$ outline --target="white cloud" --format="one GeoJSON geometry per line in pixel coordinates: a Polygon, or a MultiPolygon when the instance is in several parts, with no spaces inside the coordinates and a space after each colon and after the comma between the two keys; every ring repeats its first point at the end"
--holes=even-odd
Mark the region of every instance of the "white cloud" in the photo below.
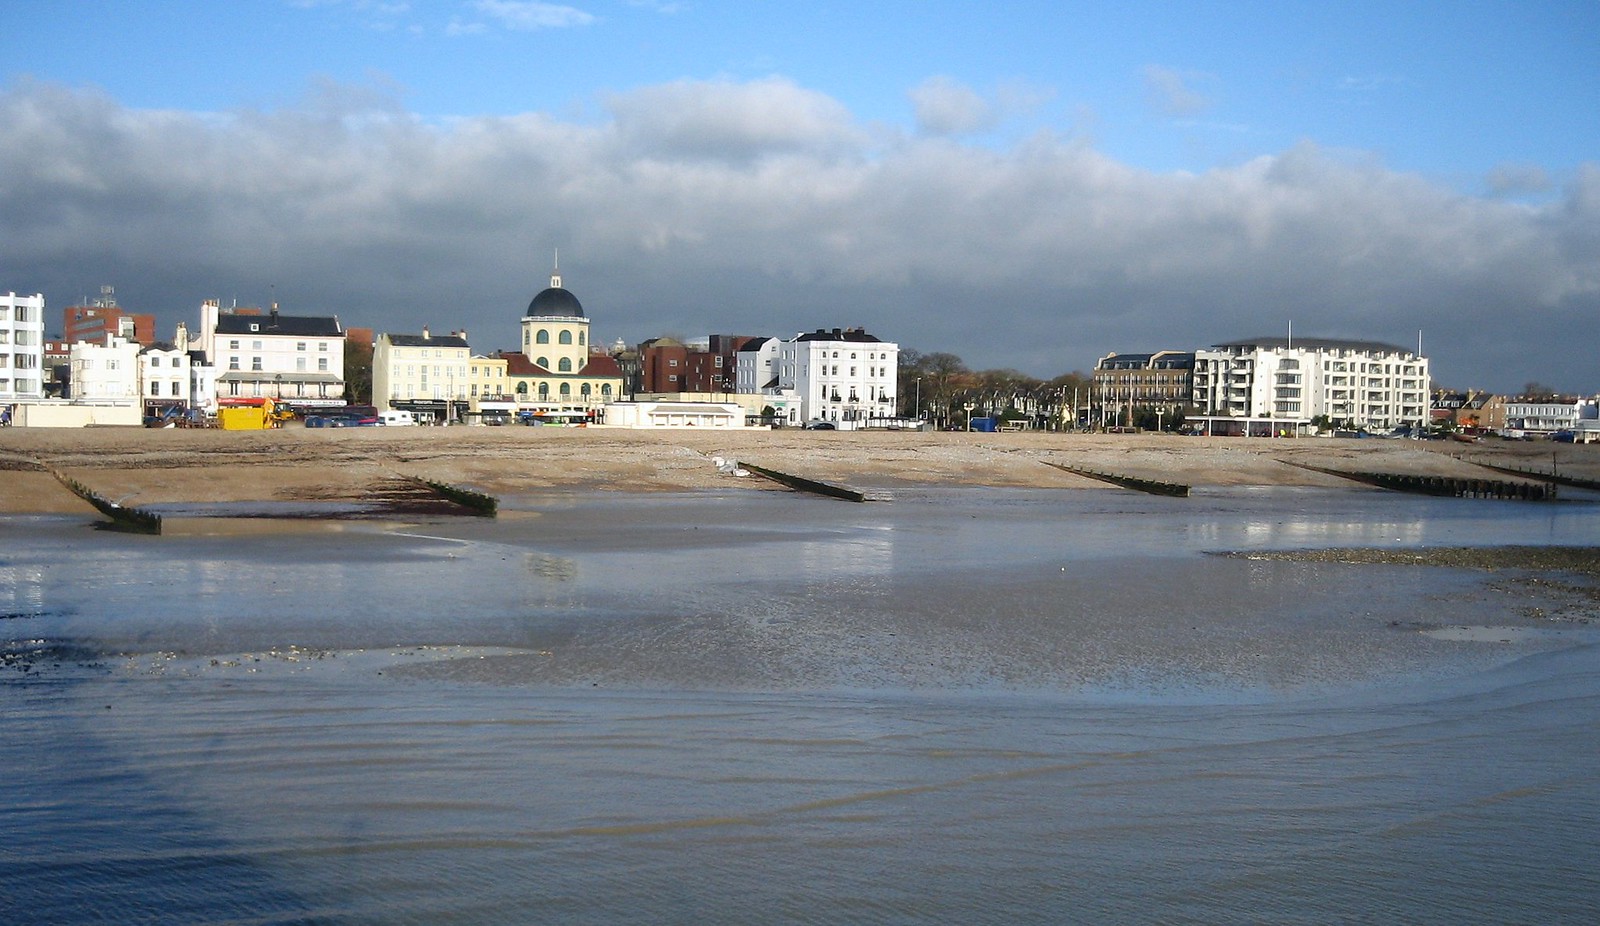
{"type": "Polygon", "coordinates": [[[428,125],[367,90],[328,88],[298,109],[210,116],[130,110],[99,94],[28,82],[0,92],[0,283],[63,304],[108,282],[131,309],[158,312],[163,329],[192,316],[201,298],[278,299],[300,311],[336,311],[347,324],[399,331],[465,326],[483,351],[514,344],[519,311],[543,284],[552,248],[560,247],[567,280],[593,314],[597,338],[639,340],[667,331],[777,334],[854,323],[919,350],[951,350],[978,367],[1014,367],[1043,375],[1086,368],[1105,352],[1185,348],[1281,330],[1412,343],[1420,327],[1446,383],[1513,388],[1533,378],[1567,389],[1597,389],[1591,346],[1570,335],[1600,316],[1600,166],[1584,167],[1557,200],[1540,206],[1471,197],[1309,144],[1201,175],[1155,174],[1118,163],[1086,143],[1040,134],[1006,150],[959,144],[945,137],[875,135],[833,99],[775,77],[757,82],[681,81],[609,98],[607,121],[575,123],[539,113],[428,125]]]}
{"type": "Polygon", "coordinates": [[[974,91],[948,77],[936,76],[927,79],[912,89],[910,95],[914,108],[916,123],[920,131],[934,135],[964,135],[993,128],[997,121],[996,108],[974,91]]]}
{"type": "Polygon", "coordinates": [[[1192,84],[1212,82],[1215,78],[1199,72],[1184,72],[1158,65],[1149,65],[1144,70],[1144,79],[1148,98],[1152,107],[1161,114],[1171,116],[1190,116],[1211,108],[1212,99],[1193,88],[1192,84]]]}
{"type": "Polygon", "coordinates": [[[473,0],[473,8],[497,21],[506,28],[523,31],[558,28],[567,28],[591,25],[597,19],[591,14],[570,6],[538,2],[534,0],[473,0]]]}

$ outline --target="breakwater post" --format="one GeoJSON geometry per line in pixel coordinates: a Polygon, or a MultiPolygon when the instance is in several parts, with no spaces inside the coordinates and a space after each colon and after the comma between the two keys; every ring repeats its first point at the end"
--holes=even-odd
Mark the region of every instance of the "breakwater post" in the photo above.
{"type": "Polygon", "coordinates": [[[857,490],[780,472],[756,465],[742,460],[739,465],[753,473],[800,491],[812,493],[854,502],[866,502],[865,494],[857,490]]]}
{"type": "Polygon", "coordinates": [[[1279,459],[1285,464],[1390,490],[1435,496],[1533,501],[1555,500],[1556,495],[1555,485],[1529,482],[1387,473],[1342,471],[1279,459]]]}
{"type": "Polygon", "coordinates": [[[1049,466],[1083,477],[1150,494],[1174,497],[1189,497],[1191,486],[1184,484],[1170,483],[1117,474],[1099,472],[1047,461],[1039,461],[1049,466]]]}

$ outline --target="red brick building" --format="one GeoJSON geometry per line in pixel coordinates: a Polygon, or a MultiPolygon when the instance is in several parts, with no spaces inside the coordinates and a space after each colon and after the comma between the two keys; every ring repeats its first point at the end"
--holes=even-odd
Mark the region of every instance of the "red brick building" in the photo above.
{"type": "Polygon", "coordinates": [[[68,344],[85,341],[104,343],[107,333],[147,346],[154,344],[156,339],[154,314],[128,312],[117,305],[113,287],[101,286],[101,296],[91,305],[70,306],[63,309],[63,338],[68,344]]]}

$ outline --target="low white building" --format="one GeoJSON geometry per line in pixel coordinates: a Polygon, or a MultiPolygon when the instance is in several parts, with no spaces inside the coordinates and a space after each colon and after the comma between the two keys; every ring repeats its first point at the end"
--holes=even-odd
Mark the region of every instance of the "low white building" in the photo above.
{"type": "Polygon", "coordinates": [[[606,427],[642,429],[647,428],[685,428],[718,430],[739,429],[745,427],[745,410],[737,403],[667,401],[617,402],[606,404],[602,410],[606,427]]]}
{"type": "Polygon", "coordinates": [[[1519,430],[1529,434],[1546,435],[1563,430],[1570,430],[1577,427],[1580,417],[1581,403],[1571,402],[1518,401],[1512,400],[1505,403],[1506,428],[1510,430],[1519,430]]]}
{"type": "Polygon", "coordinates": [[[43,398],[44,295],[40,294],[28,295],[7,292],[0,295],[0,405],[10,405],[22,401],[35,401],[43,398]]]}

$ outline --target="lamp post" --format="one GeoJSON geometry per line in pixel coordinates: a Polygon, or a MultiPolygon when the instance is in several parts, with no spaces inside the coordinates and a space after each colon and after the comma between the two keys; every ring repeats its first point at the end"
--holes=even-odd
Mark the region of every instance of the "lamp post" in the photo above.
{"type": "Polygon", "coordinates": [[[922,379],[920,376],[916,378],[916,393],[915,416],[919,422],[922,420],[922,415],[920,401],[920,390],[922,379]]]}

